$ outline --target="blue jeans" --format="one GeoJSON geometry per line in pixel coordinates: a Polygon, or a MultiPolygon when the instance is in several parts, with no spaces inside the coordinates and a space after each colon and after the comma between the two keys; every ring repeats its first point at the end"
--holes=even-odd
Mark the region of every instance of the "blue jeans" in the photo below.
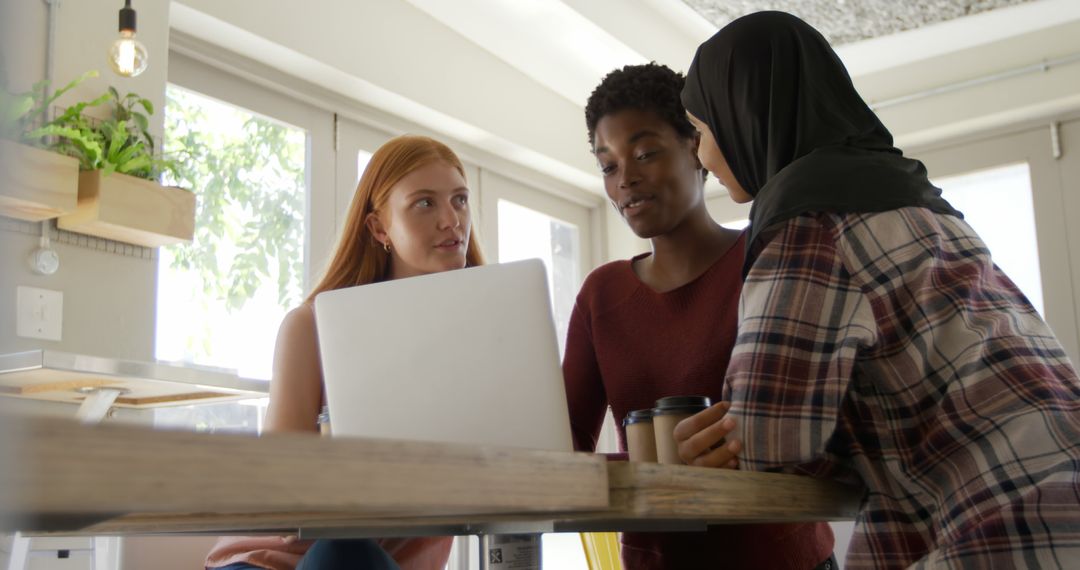
{"type": "MultiPolygon", "coordinates": [[[[315,542],[302,559],[296,570],[400,570],[396,562],[372,539],[323,539],[315,542]]],[[[261,568],[245,563],[239,563],[209,570],[262,570],[261,568]]]]}

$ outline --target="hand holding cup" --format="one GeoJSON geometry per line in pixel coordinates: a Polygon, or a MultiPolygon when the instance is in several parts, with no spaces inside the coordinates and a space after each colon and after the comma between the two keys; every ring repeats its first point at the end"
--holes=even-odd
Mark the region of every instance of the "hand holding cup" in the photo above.
{"type": "Polygon", "coordinates": [[[679,422],[673,432],[680,458],[688,465],[721,468],[737,468],[738,464],[737,454],[742,450],[741,442],[726,437],[735,429],[735,419],[726,416],[731,404],[727,402],[719,402],[700,412],[679,422]]]}

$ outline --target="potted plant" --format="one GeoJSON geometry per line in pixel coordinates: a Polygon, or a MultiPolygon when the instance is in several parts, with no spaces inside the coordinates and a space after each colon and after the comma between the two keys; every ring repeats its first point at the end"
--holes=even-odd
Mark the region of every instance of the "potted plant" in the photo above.
{"type": "MultiPolygon", "coordinates": [[[[45,122],[50,106],[61,96],[89,78],[96,76],[96,72],[89,72],[50,95],[47,81],[37,82],[28,93],[13,94],[0,88],[0,158],[4,161],[0,166],[0,215],[30,221],[43,221],[76,209],[79,164],[77,160],[53,151],[41,126],[45,122]]],[[[98,103],[92,101],[82,105],[87,106],[98,103]]]]}
{"type": "Polygon", "coordinates": [[[72,212],[59,217],[58,228],[148,247],[155,247],[191,240],[194,232],[195,196],[185,189],[160,185],[157,181],[162,172],[172,168],[172,162],[159,157],[155,152],[154,142],[148,130],[149,116],[155,113],[152,102],[133,93],[122,96],[111,86],[107,92],[86,105],[109,104],[112,110],[107,118],[99,120],[86,117],[78,106],[71,107],[38,131],[57,137],[54,149],[79,159],[78,207],[72,212]]]}

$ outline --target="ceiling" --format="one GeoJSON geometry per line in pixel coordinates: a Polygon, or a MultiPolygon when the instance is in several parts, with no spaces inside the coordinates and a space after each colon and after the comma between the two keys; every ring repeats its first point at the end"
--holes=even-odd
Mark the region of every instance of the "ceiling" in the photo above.
{"type": "Polygon", "coordinates": [[[910,30],[1008,6],[1028,2],[1032,0],[919,0],[913,1],[881,0],[682,0],[689,6],[717,27],[721,27],[739,16],[763,10],[781,10],[797,15],[821,31],[833,45],[841,45],[910,30]]]}

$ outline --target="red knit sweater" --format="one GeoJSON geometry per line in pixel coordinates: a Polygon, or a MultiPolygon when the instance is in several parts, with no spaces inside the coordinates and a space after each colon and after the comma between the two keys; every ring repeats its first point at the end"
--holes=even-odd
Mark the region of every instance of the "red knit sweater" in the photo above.
{"type": "MultiPolygon", "coordinates": [[[[696,280],[667,293],[656,293],[641,282],[632,269],[633,260],[613,262],[597,268],[588,277],[579,294],[570,322],[563,367],[575,446],[579,450],[594,451],[606,409],[610,405],[617,423],[620,450],[627,449],[621,419],[631,410],[649,408],[660,397],[675,395],[705,395],[720,402],[724,375],[735,339],[745,237],[740,240],[696,280]]],[[[833,535],[827,523],[728,525],[712,527],[705,533],[623,533],[622,557],[626,570],[712,568],[758,568],[774,570],[809,570],[825,560],[833,550],[833,535]]]]}

